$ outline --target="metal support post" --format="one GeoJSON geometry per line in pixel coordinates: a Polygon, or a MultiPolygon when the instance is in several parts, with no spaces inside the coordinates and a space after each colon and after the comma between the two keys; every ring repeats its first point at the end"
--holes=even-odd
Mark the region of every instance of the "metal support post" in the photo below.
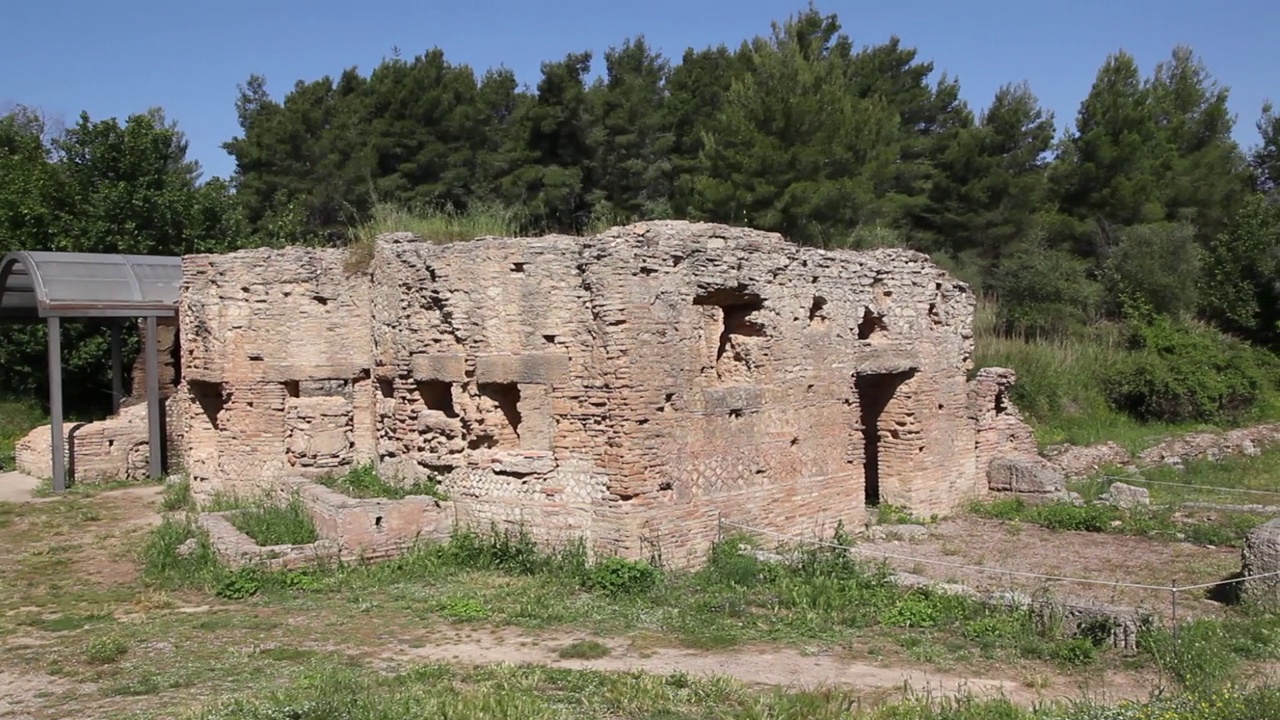
{"type": "Polygon", "coordinates": [[[48,362],[51,428],[52,482],[54,493],[64,493],[67,488],[65,446],[63,431],[63,405],[60,330],[60,318],[55,316],[47,318],[48,332],[48,362]]]}
{"type": "Polygon", "coordinates": [[[145,325],[145,364],[148,411],[150,478],[154,480],[159,479],[163,476],[162,421],[160,402],[157,343],[157,319],[153,316],[148,316],[145,325]]]}

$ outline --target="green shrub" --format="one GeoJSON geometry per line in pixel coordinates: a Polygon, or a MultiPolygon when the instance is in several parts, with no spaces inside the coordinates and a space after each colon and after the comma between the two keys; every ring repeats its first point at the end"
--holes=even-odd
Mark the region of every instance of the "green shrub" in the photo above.
{"type": "Polygon", "coordinates": [[[1274,384],[1270,361],[1259,358],[1260,351],[1211,331],[1162,317],[1134,321],[1130,327],[1131,352],[1103,378],[1107,396],[1116,408],[1142,421],[1171,422],[1237,422],[1248,416],[1271,392],[1274,384]]]}
{"type": "Polygon", "coordinates": [[[615,556],[606,559],[592,566],[588,572],[586,579],[587,589],[613,596],[635,595],[648,591],[655,587],[661,579],[661,571],[645,561],[630,560],[615,556]]]}
{"type": "Polygon", "coordinates": [[[1087,277],[1087,263],[1073,254],[1051,246],[1038,237],[1010,250],[1001,263],[1001,271],[993,284],[999,298],[999,323],[1004,332],[1035,337],[1061,337],[1089,320],[1100,299],[1099,286],[1087,277]]]}
{"type": "Polygon", "coordinates": [[[1121,228],[1118,232],[1118,243],[1110,251],[1103,264],[1102,278],[1109,295],[1110,311],[1118,313],[1126,300],[1137,300],[1161,315],[1176,317],[1193,312],[1196,307],[1201,254],[1195,238],[1196,228],[1188,223],[1157,223],[1121,228]]]}
{"type": "Polygon", "coordinates": [[[188,518],[166,518],[150,532],[140,553],[144,580],[151,584],[166,587],[183,587],[203,584],[209,581],[217,571],[217,559],[207,536],[188,518]]]}
{"type": "Polygon", "coordinates": [[[256,595],[262,590],[265,572],[256,567],[246,566],[224,574],[218,580],[214,590],[216,596],[224,599],[235,600],[244,599],[256,595]]]}
{"type": "Polygon", "coordinates": [[[163,512],[171,512],[191,509],[195,506],[189,480],[183,479],[178,481],[165,483],[160,507],[163,512]]]}
{"type": "Polygon", "coordinates": [[[115,634],[108,634],[90,639],[83,648],[83,654],[86,660],[93,664],[108,664],[116,662],[128,652],[129,644],[127,640],[115,634]]]}

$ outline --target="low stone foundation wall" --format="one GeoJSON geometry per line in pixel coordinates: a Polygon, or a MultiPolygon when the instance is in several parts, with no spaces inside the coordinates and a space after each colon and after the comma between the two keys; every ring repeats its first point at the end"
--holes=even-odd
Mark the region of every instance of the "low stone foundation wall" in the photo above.
{"type": "MultiPolygon", "coordinates": [[[[65,456],[69,483],[100,483],[116,481],[139,481],[149,478],[149,433],[146,402],[122,407],[117,414],[99,421],[84,423],[65,422],[63,426],[65,456]]],[[[43,425],[34,429],[15,444],[14,461],[19,471],[36,478],[50,478],[52,474],[52,434],[50,425],[43,425]]],[[[173,428],[176,423],[171,412],[165,412],[170,426],[168,442],[173,443],[173,428]]]]}
{"type": "Polygon", "coordinates": [[[908,573],[897,573],[890,578],[897,585],[910,588],[924,588],[941,593],[968,597],[986,605],[1010,610],[1029,609],[1039,624],[1048,628],[1054,628],[1064,637],[1088,637],[1096,641],[1105,641],[1115,648],[1130,651],[1137,650],[1139,632],[1154,623],[1154,615],[1133,607],[1101,604],[1092,601],[1064,596],[1034,596],[1021,592],[1009,590],[991,593],[985,593],[965,585],[954,583],[943,583],[908,573]]]}
{"type": "Polygon", "coordinates": [[[1234,455],[1255,456],[1280,440],[1280,424],[1267,424],[1219,432],[1198,432],[1172,437],[1134,456],[1122,447],[1110,441],[1090,446],[1059,445],[1046,448],[1043,455],[1069,479],[1082,479],[1108,466],[1127,468],[1141,468],[1163,465],[1178,467],[1195,460],[1217,460],[1234,455]]]}
{"type": "Polygon", "coordinates": [[[322,539],[314,543],[298,545],[282,545],[262,546],[234,526],[229,519],[236,511],[202,513],[197,518],[198,525],[207,533],[215,553],[222,562],[230,567],[257,566],[272,570],[293,569],[340,559],[341,555],[339,542],[329,539],[322,539]]]}
{"type": "Polygon", "coordinates": [[[314,521],[320,539],[315,544],[262,546],[234,527],[229,518],[237,511],[199,514],[197,522],[207,532],[218,559],[232,567],[258,565],[270,569],[296,568],[328,561],[354,562],[383,560],[398,556],[417,543],[447,540],[453,529],[455,517],[453,503],[426,496],[413,496],[396,500],[381,498],[362,499],[350,497],[310,480],[293,479],[279,484],[275,489],[283,495],[297,493],[314,521]]]}

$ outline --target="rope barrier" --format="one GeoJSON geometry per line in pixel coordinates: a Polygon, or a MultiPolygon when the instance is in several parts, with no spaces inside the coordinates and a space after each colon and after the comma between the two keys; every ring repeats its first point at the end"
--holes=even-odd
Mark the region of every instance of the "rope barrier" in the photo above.
{"type": "MultiPolygon", "coordinates": [[[[1203,589],[1240,582],[1240,579],[1225,580],[1195,585],[1178,587],[1166,585],[1154,585],[1065,576],[1060,576],[990,567],[981,565],[972,565],[871,550],[866,548],[842,545],[837,543],[813,539],[750,526],[721,519],[720,525],[736,528],[777,538],[866,555],[952,568],[982,572],[994,575],[1011,576],[1071,583],[1099,585],[1109,587],[1174,592],[1203,589]]],[[[1280,571],[1250,576],[1250,580],[1280,576],[1280,571]]]]}
{"type": "Polygon", "coordinates": [[[1241,488],[1237,488],[1177,483],[1165,481],[1150,480],[1139,476],[1127,476],[1103,475],[1101,479],[1143,483],[1156,485],[1222,492],[1231,492],[1261,495],[1275,497],[1280,497],[1280,491],[1271,491],[1241,488]]]}

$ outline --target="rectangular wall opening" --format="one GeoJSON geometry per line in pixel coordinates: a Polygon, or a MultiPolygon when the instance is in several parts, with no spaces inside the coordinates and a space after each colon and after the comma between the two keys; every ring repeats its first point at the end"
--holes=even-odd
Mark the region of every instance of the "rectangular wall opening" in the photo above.
{"type": "Polygon", "coordinates": [[[224,409],[229,399],[226,389],[223,384],[196,380],[189,380],[187,383],[191,398],[200,408],[207,419],[210,427],[215,430],[220,430],[220,415],[224,409]]]}
{"type": "Polygon", "coordinates": [[[886,413],[897,398],[897,394],[902,385],[915,374],[914,370],[900,372],[876,374],[860,374],[856,376],[855,384],[860,406],[864,453],[865,503],[870,508],[882,503],[882,480],[892,477],[893,470],[884,453],[884,442],[897,436],[897,430],[892,427],[892,423],[886,423],[886,413]]]}
{"type": "Polygon", "coordinates": [[[519,406],[521,395],[519,386],[515,383],[480,383],[478,388],[481,395],[496,405],[506,425],[502,430],[499,445],[509,445],[515,448],[519,448],[521,417],[519,406]]]}
{"type": "Polygon", "coordinates": [[[444,381],[430,380],[432,381],[418,381],[417,390],[427,409],[442,412],[446,417],[457,418],[458,414],[454,405],[452,391],[452,383],[444,381]]]}

